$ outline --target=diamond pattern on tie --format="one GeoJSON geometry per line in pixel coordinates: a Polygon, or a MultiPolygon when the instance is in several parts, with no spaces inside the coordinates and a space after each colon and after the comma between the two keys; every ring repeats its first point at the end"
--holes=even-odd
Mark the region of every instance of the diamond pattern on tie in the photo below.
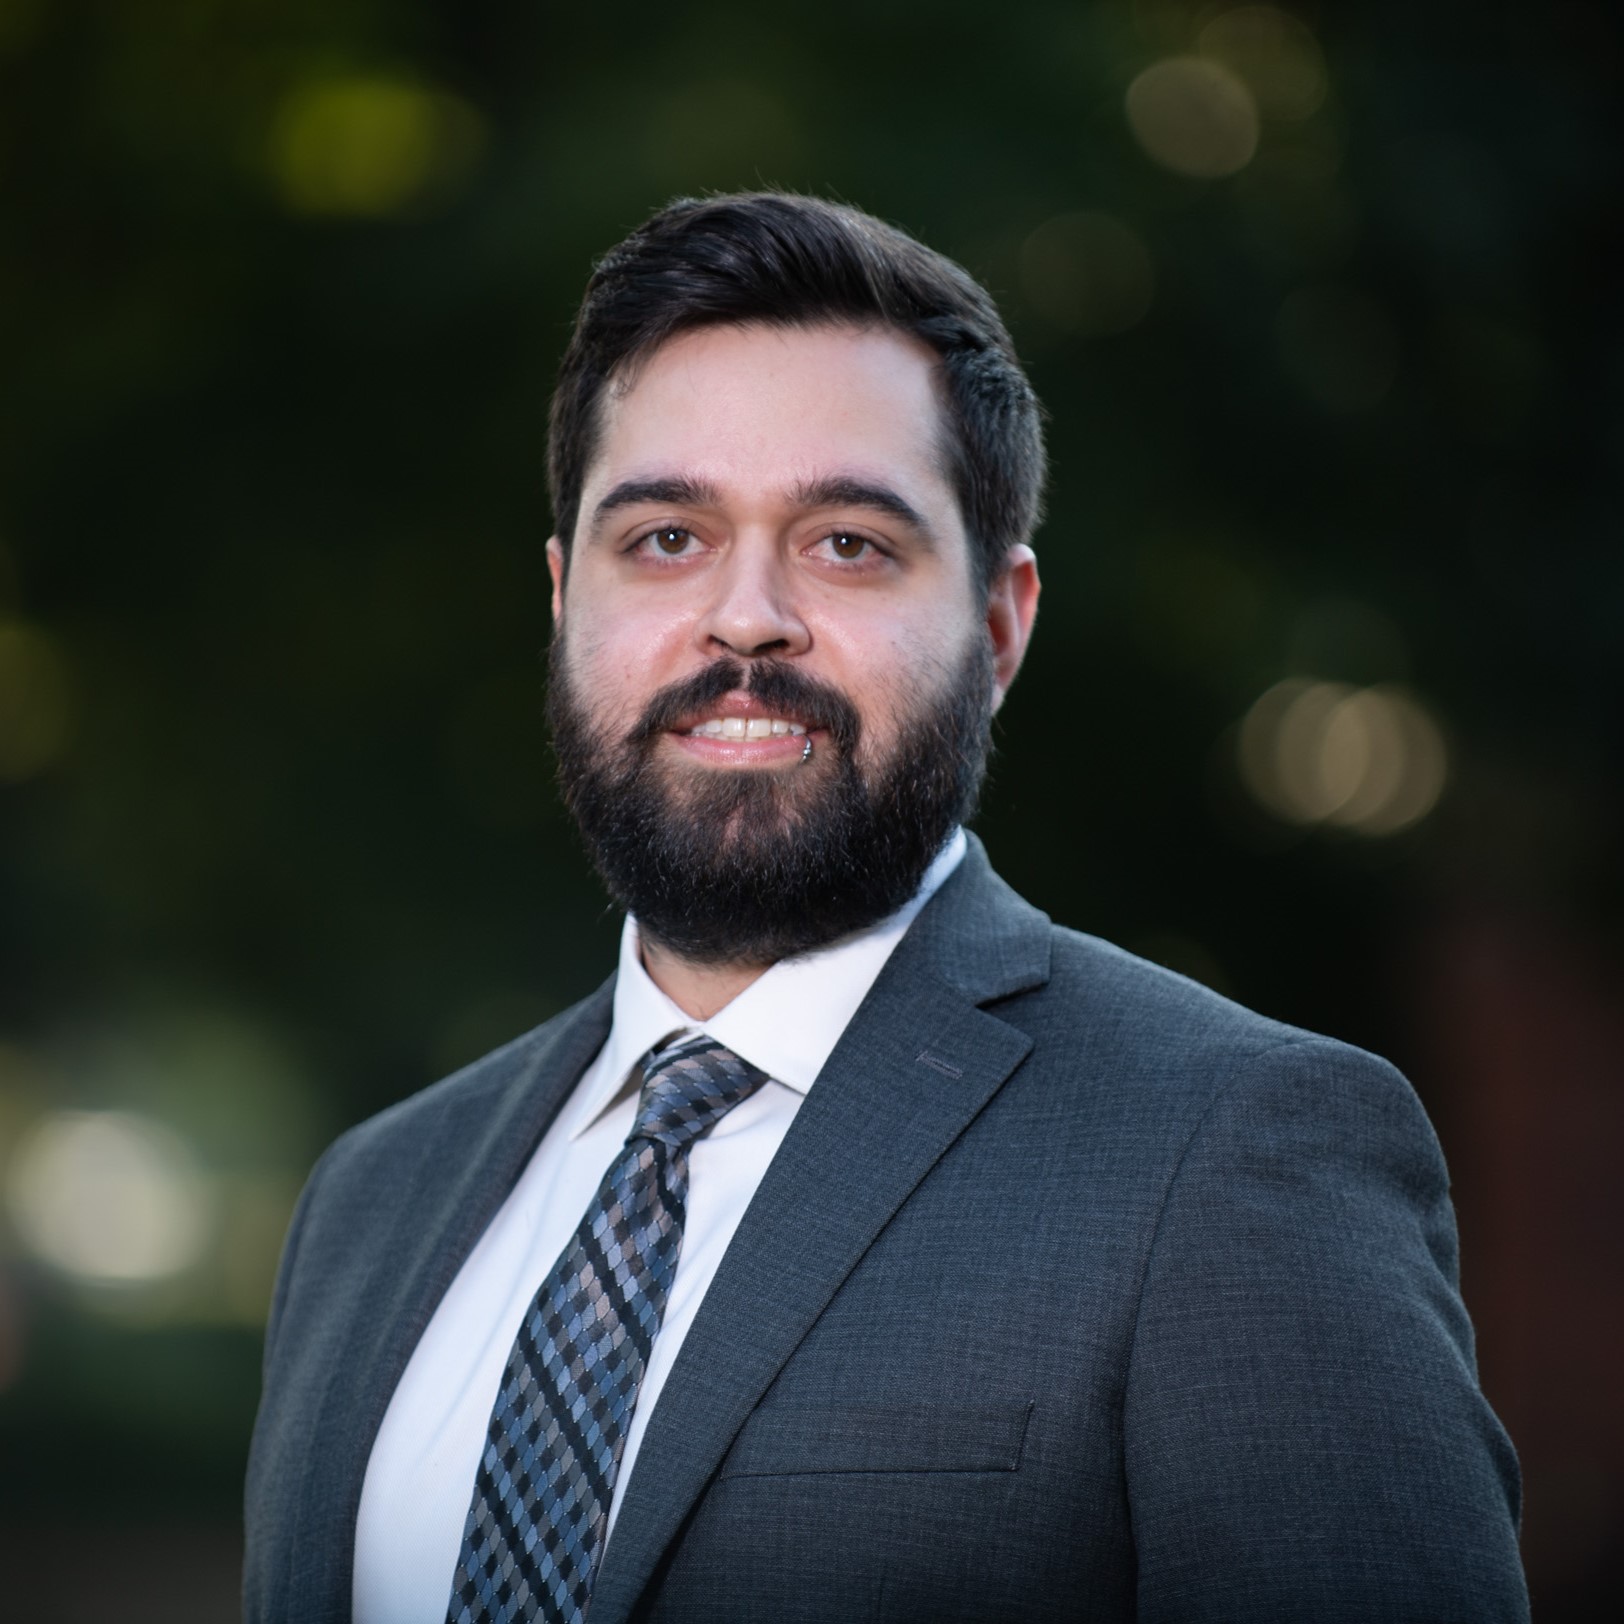
{"type": "Polygon", "coordinates": [[[691,1144],[766,1080],[765,1074],[703,1034],[653,1052],[643,1063],[643,1088],[637,1120],[573,1238],[532,1300],[510,1352],[480,1462],[447,1613],[448,1624],[503,1624],[537,1619],[582,1624],[605,1539],[614,1483],[650,1350],[661,1323],[681,1248],[691,1144]]]}

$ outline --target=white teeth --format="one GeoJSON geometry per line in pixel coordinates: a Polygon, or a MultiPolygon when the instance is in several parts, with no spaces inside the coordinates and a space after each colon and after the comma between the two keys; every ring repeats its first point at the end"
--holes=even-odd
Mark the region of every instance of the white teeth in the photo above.
{"type": "Polygon", "coordinates": [[[803,725],[781,719],[727,717],[709,719],[696,725],[689,730],[691,736],[722,738],[730,740],[759,739],[783,735],[803,736],[807,730],[803,725]]]}

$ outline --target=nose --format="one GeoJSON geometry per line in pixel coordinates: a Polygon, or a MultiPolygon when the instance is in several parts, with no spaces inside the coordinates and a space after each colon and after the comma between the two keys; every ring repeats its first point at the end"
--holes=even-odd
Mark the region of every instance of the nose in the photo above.
{"type": "Polygon", "coordinates": [[[771,545],[756,547],[736,542],[718,569],[712,572],[713,591],[695,629],[708,655],[731,653],[742,657],[801,654],[810,644],[810,634],[798,610],[789,570],[771,545]]]}

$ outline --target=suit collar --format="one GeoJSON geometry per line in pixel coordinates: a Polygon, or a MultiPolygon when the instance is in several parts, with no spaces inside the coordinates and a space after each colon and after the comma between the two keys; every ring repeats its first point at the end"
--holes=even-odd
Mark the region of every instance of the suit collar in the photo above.
{"type": "Polygon", "coordinates": [[[743,1218],[687,1337],[649,1424],[593,1596],[592,1624],[623,1624],[747,1417],[879,1232],[1030,1051],[1032,1039],[980,1006],[1042,984],[1049,974],[1048,922],[998,880],[974,839],[964,861],[914,923],[831,1054],[743,1218]]]}
{"type": "Polygon", "coordinates": [[[971,834],[965,858],[921,914],[898,950],[894,961],[900,974],[934,976],[959,992],[970,1003],[979,1007],[1044,984],[1050,976],[1051,924],[1048,916],[1024,900],[994,872],[981,841],[971,834]]]}
{"type": "Polygon", "coordinates": [[[887,918],[825,947],[775,964],[710,1019],[694,1020],[656,986],[642,965],[635,919],[626,918],[615,985],[613,1025],[595,1087],[587,1097],[571,1107],[570,1133],[576,1138],[637,1086],[632,1067],[657,1044],[681,1029],[705,1032],[782,1084],[805,1096],[825,1065],[835,1045],[887,961],[923,909],[962,863],[969,844],[965,831],[956,829],[908,903],[887,918]]]}

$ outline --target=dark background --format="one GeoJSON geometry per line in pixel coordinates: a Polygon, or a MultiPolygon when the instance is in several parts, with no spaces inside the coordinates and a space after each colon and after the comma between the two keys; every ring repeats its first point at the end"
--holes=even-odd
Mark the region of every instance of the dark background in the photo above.
{"type": "Polygon", "coordinates": [[[1391,1054],[1429,1104],[1453,1168],[1484,1383],[1525,1461],[1527,1559],[1537,1618],[1588,1619],[1624,1588],[1624,1230],[1615,1164],[1624,1120],[1619,847],[1624,352],[1619,337],[1621,29],[1602,5],[907,4],[522,6],[355,0],[0,0],[0,1572],[19,1617],[105,1620],[231,1617],[240,1484],[275,1247],[302,1176],[332,1133],[567,1005],[610,970],[616,931],[553,795],[542,724],[548,518],[542,452],[549,381],[591,259],[672,194],[771,183],[852,199],[962,260],[994,289],[1053,419],[1054,494],[1038,543],[1047,595],[978,826],[1004,875],[1057,918],[1159,958],[1265,1011],[1391,1054]]]}

